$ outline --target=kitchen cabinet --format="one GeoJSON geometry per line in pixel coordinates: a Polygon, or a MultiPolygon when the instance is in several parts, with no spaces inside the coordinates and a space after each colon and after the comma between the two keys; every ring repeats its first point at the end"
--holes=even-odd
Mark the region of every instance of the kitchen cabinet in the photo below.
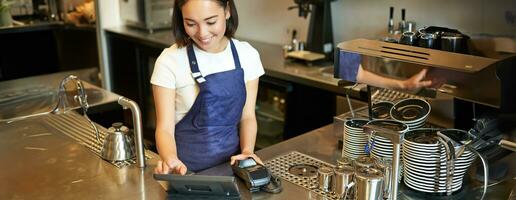
{"type": "Polygon", "coordinates": [[[260,79],[259,89],[257,97],[256,112],[258,127],[258,135],[256,145],[258,149],[264,148],[277,143],[331,123],[336,110],[336,102],[335,94],[316,88],[287,81],[272,77],[268,75],[263,75],[260,79]]]}
{"type": "Polygon", "coordinates": [[[0,81],[8,80],[37,75],[47,74],[62,71],[81,69],[99,66],[98,54],[95,27],[78,27],[57,23],[46,23],[42,24],[33,24],[20,27],[4,28],[0,29],[0,44],[2,44],[2,48],[0,48],[0,81]]]}

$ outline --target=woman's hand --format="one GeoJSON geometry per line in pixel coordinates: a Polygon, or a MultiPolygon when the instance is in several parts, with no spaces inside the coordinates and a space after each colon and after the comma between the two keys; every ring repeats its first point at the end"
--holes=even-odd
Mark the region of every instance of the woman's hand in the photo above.
{"type": "Polygon", "coordinates": [[[250,157],[254,159],[258,164],[263,165],[263,163],[259,157],[256,154],[252,153],[242,153],[231,157],[231,161],[230,164],[233,165],[238,160],[244,160],[250,157]]]}
{"type": "Polygon", "coordinates": [[[432,86],[432,80],[422,80],[424,79],[426,75],[428,70],[426,69],[424,69],[419,72],[408,79],[401,81],[400,88],[406,90],[413,90],[418,89],[424,87],[428,87],[432,86]]]}
{"type": "Polygon", "coordinates": [[[157,164],[156,168],[154,169],[154,173],[159,174],[171,174],[169,173],[176,174],[185,175],[187,171],[187,167],[178,159],[173,159],[166,161],[158,161],[157,164]]]}
{"type": "Polygon", "coordinates": [[[437,88],[441,87],[441,85],[446,82],[445,81],[444,79],[437,78],[435,77],[431,79],[433,80],[424,80],[428,72],[428,69],[424,69],[419,72],[408,79],[402,81],[401,80],[400,89],[409,90],[414,90],[419,89],[424,87],[437,88]]]}

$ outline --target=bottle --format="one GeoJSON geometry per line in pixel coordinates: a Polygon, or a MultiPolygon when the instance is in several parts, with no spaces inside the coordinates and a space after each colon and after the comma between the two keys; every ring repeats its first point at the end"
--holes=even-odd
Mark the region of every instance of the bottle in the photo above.
{"type": "Polygon", "coordinates": [[[300,49],[300,43],[298,39],[297,38],[297,30],[294,29],[292,33],[292,39],[291,44],[292,42],[293,51],[299,51],[300,49]]]}
{"type": "Polygon", "coordinates": [[[388,33],[390,34],[394,34],[394,23],[393,18],[394,10],[394,6],[393,8],[391,5],[389,14],[388,29],[388,33]]]}
{"type": "Polygon", "coordinates": [[[402,33],[406,32],[407,30],[407,25],[405,19],[405,11],[404,7],[401,11],[402,15],[401,13],[401,19],[402,19],[399,23],[398,30],[402,33]]]}

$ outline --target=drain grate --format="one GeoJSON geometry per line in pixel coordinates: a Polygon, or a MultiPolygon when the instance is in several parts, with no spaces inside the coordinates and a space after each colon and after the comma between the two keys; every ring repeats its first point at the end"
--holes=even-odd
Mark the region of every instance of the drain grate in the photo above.
{"type": "Polygon", "coordinates": [[[318,188],[317,171],[314,176],[310,171],[310,169],[316,169],[322,167],[327,167],[334,168],[335,166],[320,160],[296,151],[293,151],[288,153],[281,155],[265,162],[265,164],[271,171],[275,175],[294,184],[302,187],[318,194],[324,197],[324,199],[331,199],[335,200],[339,199],[335,193],[331,192],[324,192],[318,188]],[[295,174],[290,172],[299,172],[300,170],[306,173],[301,173],[295,174]]]}
{"type": "MultiPolygon", "coordinates": [[[[102,149],[102,145],[97,142],[96,137],[94,131],[92,127],[86,119],[82,116],[74,112],[70,112],[63,114],[48,114],[45,119],[48,124],[52,127],[58,130],[62,133],[66,135],[80,143],[89,149],[98,156],[100,157],[100,153],[102,149]]],[[[119,168],[125,167],[136,163],[136,158],[124,161],[115,161],[109,162],[119,168]]],[[[103,141],[106,134],[107,129],[97,124],[96,125],[99,130],[100,140],[103,141]]],[[[152,157],[145,155],[146,161],[152,157]]]]}

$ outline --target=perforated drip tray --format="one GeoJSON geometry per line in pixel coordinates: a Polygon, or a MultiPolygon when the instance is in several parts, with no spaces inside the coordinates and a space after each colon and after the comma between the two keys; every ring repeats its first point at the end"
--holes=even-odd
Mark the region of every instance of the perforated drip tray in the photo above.
{"type": "MultiPolygon", "coordinates": [[[[98,156],[100,157],[102,146],[97,140],[93,129],[87,120],[82,116],[74,112],[69,112],[64,114],[48,114],[46,118],[46,122],[51,126],[66,135],[85,146],[98,156]]],[[[119,168],[132,165],[136,163],[136,158],[123,161],[111,161],[110,163],[114,165],[119,168]]],[[[99,130],[100,140],[103,141],[106,134],[106,129],[100,125],[96,124],[96,125],[99,130]]],[[[152,157],[145,155],[146,161],[152,157]]]]}
{"type": "Polygon", "coordinates": [[[296,151],[294,151],[278,156],[265,162],[265,164],[271,171],[275,175],[281,178],[294,184],[302,187],[310,191],[320,195],[324,197],[324,199],[339,199],[335,193],[331,192],[324,192],[318,188],[317,169],[321,167],[336,167],[333,165],[325,162],[307,155],[301,153],[296,151]]]}

